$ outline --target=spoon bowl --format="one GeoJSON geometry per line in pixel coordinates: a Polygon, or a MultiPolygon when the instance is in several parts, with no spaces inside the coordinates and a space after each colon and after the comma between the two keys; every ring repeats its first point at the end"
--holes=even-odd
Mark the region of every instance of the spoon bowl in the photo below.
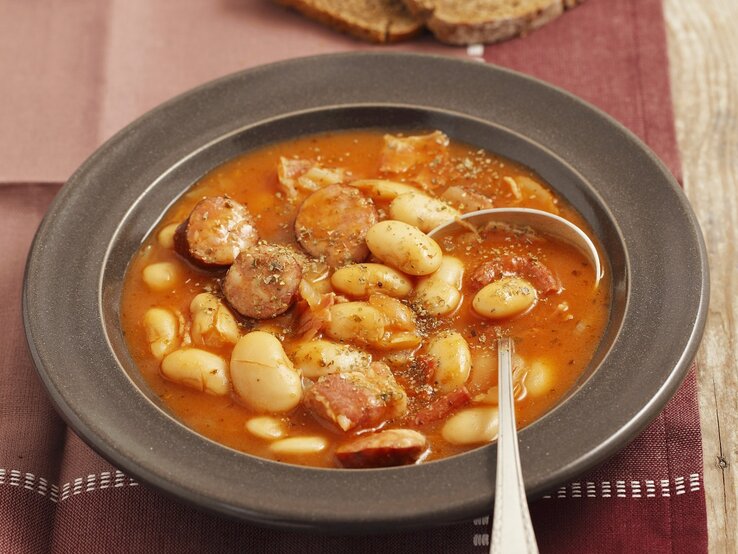
{"type": "Polygon", "coordinates": [[[453,221],[440,225],[429,232],[427,236],[434,237],[458,227],[465,227],[467,223],[477,228],[492,223],[504,223],[516,226],[527,227],[554,237],[575,246],[591,263],[595,273],[595,288],[597,287],[602,276],[602,270],[599,254],[591,239],[578,227],[569,221],[559,216],[545,211],[527,208],[493,208],[466,213],[453,221]]]}

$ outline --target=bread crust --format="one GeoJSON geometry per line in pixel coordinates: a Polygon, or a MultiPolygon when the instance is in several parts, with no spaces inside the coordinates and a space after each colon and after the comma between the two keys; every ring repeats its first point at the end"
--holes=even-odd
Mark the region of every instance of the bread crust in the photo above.
{"type": "Polygon", "coordinates": [[[481,43],[493,43],[528,33],[542,26],[556,18],[566,10],[576,6],[584,0],[531,0],[513,3],[508,7],[498,0],[481,0],[474,3],[475,13],[472,18],[463,8],[455,9],[456,2],[445,0],[403,0],[411,13],[423,21],[439,41],[449,44],[462,45],[481,43]]]}
{"type": "Polygon", "coordinates": [[[380,13],[381,17],[372,19],[371,14],[361,17],[342,9],[342,0],[274,0],[279,4],[296,10],[307,17],[324,24],[334,29],[367,41],[377,43],[392,43],[405,40],[417,35],[423,30],[423,23],[409,13],[399,0],[368,0],[375,9],[375,13],[380,13]]]}

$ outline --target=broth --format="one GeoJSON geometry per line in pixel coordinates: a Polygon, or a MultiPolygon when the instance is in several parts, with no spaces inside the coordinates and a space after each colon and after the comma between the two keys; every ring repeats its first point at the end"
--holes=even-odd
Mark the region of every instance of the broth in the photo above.
{"type": "MultiPolygon", "coordinates": [[[[443,316],[427,315],[415,291],[398,299],[415,312],[416,322],[409,334],[415,334],[422,343],[406,348],[388,348],[357,338],[352,346],[389,366],[396,381],[407,392],[407,413],[370,425],[343,430],[302,402],[287,411],[256,410],[233,391],[220,395],[209,394],[164,377],[145,322],[149,309],[163,309],[177,318],[179,348],[198,347],[218,356],[229,366],[233,343],[192,344],[191,302],[205,290],[221,299],[226,268],[203,268],[172,249],[172,235],[203,198],[226,196],[248,208],[260,239],[289,248],[303,265],[303,279],[311,282],[313,291],[339,305],[345,300],[365,303],[370,295],[353,296],[330,285],[335,269],[311,262],[293,226],[308,191],[283,184],[291,179],[277,173],[284,160],[306,160],[314,171],[308,185],[325,190],[324,178],[339,180],[341,188],[360,180],[384,179],[409,185],[431,198],[445,197],[447,204],[463,212],[485,205],[529,207],[555,212],[591,234],[581,216],[527,167],[467,145],[451,142],[439,155],[440,141],[419,143],[410,159],[390,147],[382,133],[375,131],[347,131],[303,137],[248,152],[206,174],[171,207],[132,259],[125,277],[121,306],[121,320],[129,350],[152,390],[180,421],[202,435],[237,450],[278,461],[322,467],[336,467],[336,449],[378,429],[417,429],[428,441],[418,461],[438,459],[478,447],[494,437],[468,442],[447,440],[443,433],[449,419],[462,412],[480,408],[490,418],[496,407],[496,337],[506,335],[515,337],[516,415],[521,428],[548,412],[576,382],[591,360],[608,321],[610,280],[607,274],[595,291],[593,268],[574,247],[527,230],[496,227],[483,231],[480,236],[461,230],[437,240],[443,255],[455,257],[465,267],[458,306],[443,316]],[[540,292],[531,308],[510,318],[492,319],[480,316],[471,303],[483,284],[471,279],[485,261],[493,266],[502,259],[515,265],[515,270],[495,268],[499,275],[524,272],[527,283],[535,280],[534,270],[520,269],[519,264],[548,270],[555,279],[557,291],[540,292]],[[417,420],[439,399],[455,392],[438,384],[438,359],[428,355],[429,340],[455,331],[467,342],[472,368],[463,383],[463,398],[450,396],[448,414],[433,421],[417,420]],[[247,422],[265,415],[278,423],[284,437],[321,437],[326,446],[318,451],[274,449],[275,441],[258,436],[246,428],[247,422]],[[155,264],[171,264],[173,279],[156,291],[143,270],[155,264]]],[[[256,319],[240,315],[228,301],[223,306],[236,318],[240,336],[259,329],[276,336],[291,360],[306,339],[296,331],[312,312],[300,296],[285,312],[272,318],[256,319]]],[[[374,183],[353,187],[374,206],[379,221],[390,220],[392,198],[385,197],[374,183]]],[[[332,208],[326,210],[325,220],[356,217],[332,208]]],[[[340,343],[319,326],[315,338],[340,343]]],[[[404,275],[415,290],[426,276],[404,275]]],[[[388,297],[376,293],[370,305],[380,305],[388,297]]],[[[319,380],[302,378],[308,389],[319,380]]],[[[367,261],[383,263],[373,255],[367,261]]]]}

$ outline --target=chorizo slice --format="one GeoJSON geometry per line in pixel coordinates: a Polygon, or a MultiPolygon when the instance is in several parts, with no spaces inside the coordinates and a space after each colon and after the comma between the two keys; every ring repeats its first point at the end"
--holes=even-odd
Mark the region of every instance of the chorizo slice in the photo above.
{"type": "Polygon", "coordinates": [[[233,199],[223,196],[205,197],[197,203],[188,217],[177,229],[174,236],[175,251],[199,265],[207,267],[215,267],[231,265],[240,252],[256,244],[259,238],[252,216],[246,207],[233,199]]]}
{"type": "Polygon", "coordinates": [[[390,429],[362,436],[337,448],[335,456],[344,468],[371,468],[407,465],[415,463],[427,449],[428,442],[425,436],[417,431],[406,429],[390,429]]]}
{"type": "Polygon", "coordinates": [[[561,290],[561,283],[551,270],[539,261],[526,256],[509,256],[481,263],[469,274],[469,282],[474,291],[479,290],[488,284],[505,276],[514,276],[521,277],[529,281],[541,295],[554,294],[561,290]]]}
{"type": "Polygon", "coordinates": [[[339,267],[348,263],[364,261],[370,252],[365,242],[367,230],[378,221],[377,211],[371,201],[355,188],[343,185],[336,184],[328,186],[313,193],[304,200],[299,209],[295,223],[296,238],[304,250],[315,257],[324,259],[327,264],[333,267],[339,267]]]}
{"type": "Polygon", "coordinates": [[[268,319],[284,313],[292,304],[296,296],[302,275],[302,268],[292,251],[288,248],[280,245],[260,243],[239,254],[228,271],[222,285],[223,292],[230,305],[242,315],[258,319],[268,319]]]}
{"type": "Polygon", "coordinates": [[[314,385],[307,389],[303,400],[306,407],[317,416],[335,425],[344,431],[376,427],[389,420],[401,417],[407,412],[407,394],[397,383],[390,369],[382,362],[373,362],[365,371],[354,371],[330,374],[320,377],[314,385]]]}

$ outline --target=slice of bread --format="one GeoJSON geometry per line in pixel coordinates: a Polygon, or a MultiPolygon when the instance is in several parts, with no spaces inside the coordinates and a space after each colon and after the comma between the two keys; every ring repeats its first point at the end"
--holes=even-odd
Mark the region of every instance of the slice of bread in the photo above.
{"type": "Polygon", "coordinates": [[[400,0],[275,0],[280,4],[293,8],[310,18],[362,39],[380,43],[395,42],[410,38],[421,32],[424,24],[411,14],[400,0]]]}
{"type": "Polygon", "coordinates": [[[575,6],[584,0],[403,0],[410,11],[425,23],[439,41],[457,45],[496,42],[527,33],[547,23],[562,14],[564,10],[575,6]]]}

